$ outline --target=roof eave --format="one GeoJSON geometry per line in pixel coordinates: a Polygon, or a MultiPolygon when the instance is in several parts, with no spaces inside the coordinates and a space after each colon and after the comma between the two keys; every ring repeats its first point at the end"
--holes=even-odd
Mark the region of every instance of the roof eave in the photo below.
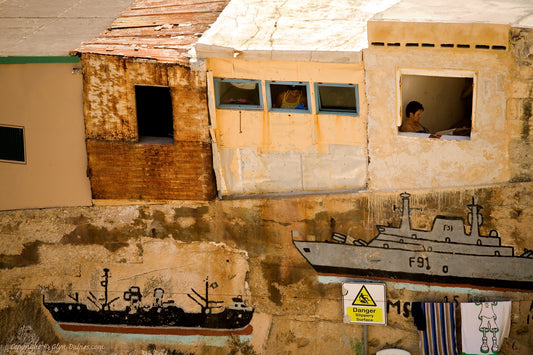
{"type": "Polygon", "coordinates": [[[348,64],[357,64],[362,63],[362,51],[335,51],[313,50],[277,50],[273,49],[257,50],[239,50],[234,48],[214,45],[203,43],[197,43],[195,47],[197,58],[237,59],[241,60],[264,61],[286,61],[309,62],[337,63],[348,64]]]}

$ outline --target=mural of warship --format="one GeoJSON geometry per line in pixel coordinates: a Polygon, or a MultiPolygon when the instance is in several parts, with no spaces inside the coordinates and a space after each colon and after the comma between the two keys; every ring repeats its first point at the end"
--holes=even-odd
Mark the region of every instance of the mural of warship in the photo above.
{"type": "Polygon", "coordinates": [[[112,310],[110,305],[121,297],[108,300],[108,291],[109,269],[105,268],[103,272],[102,279],[100,283],[104,290],[104,297],[99,299],[90,291],[87,299],[94,305],[89,308],[88,304],[80,302],[78,293],[69,296],[75,302],[50,302],[45,300],[43,295],[43,303],[61,329],[68,331],[89,331],[134,334],[191,335],[248,335],[252,333],[252,327],[250,323],[254,312],[254,308],[247,306],[240,297],[234,297],[232,305],[227,307],[220,305],[224,302],[209,300],[209,287],[213,287],[216,283],[209,285],[207,280],[205,284],[205,296],[192,289],[193,295],[188,294],[201,308],[201,312],[186,312],[180,307],[175,304],[173,300],[163,301],[164,291],[161,287],[154,290],[154,301],[152,305],[143,305],[140,287],[133,286],[122,296],[130,304],[121,310],[112,310]]]}
{"type": "Polygon", "coordinates": [[[410,194],[402,192],[402,215],[399,227],[377,225],[378,235],[368,242],[337,233],[333,233],[331,241],[301,241],[293,239],[293,243],[299,251],[321,276],[326,276],[449,285],[479,288],[514,289],[525,291],[533,291],[533,251],[526,249],[520,256],[515,256],[514,247],[502,245],[497,231],[493,230],[487,235],[481,235],[479,228],[482,222],[481,206],[476,204],[474,198],[469,206],[468,221],[470,225],[470,234],[466,233],[464,220],[460,217],[446,216],[435,216],[431,230],[418,230],[411,227],[409,202],[410,194]]]}

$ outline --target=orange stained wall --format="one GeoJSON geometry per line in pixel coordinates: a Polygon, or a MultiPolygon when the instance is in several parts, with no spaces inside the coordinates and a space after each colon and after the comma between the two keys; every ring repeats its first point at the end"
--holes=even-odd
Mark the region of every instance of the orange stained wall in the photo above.
{"type": "Polygon", "coordinates": [[[212,127],[216,142],[215,165],[220,164],[217,177],[223,182],[218,184],[222,194],[244,194],[251,193],[349,190],[362,188],[365,184],[366,170],[366,139],[367,111],[363,64],[347,64],[271,61],[256,61],[208,58],[206,64],[211,87],[208,94],[213,98],[210,113],[212,127]],[[215,94],[212,80],[217,77],[226,78],[260,80],[262,85],[263,110],[214,109],[215,94]],[[314,83],[358,84],[359,116],[325,115],[316,113],[314,83]],[[302,113],[268,112],[265,81],[272,81],[304,82],[309,83],[311,114],[302,113]]]}

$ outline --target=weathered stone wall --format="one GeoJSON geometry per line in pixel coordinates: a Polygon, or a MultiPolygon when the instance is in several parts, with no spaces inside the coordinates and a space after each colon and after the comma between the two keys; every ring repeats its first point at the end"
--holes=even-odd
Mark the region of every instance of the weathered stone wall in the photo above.
{"type": "MultiPolygon", "coordinates": [[[[178,202],[171,204],[115,205],[0,212],[0,343],[7,354],[29,354],[28,349],[40,349],[40,353],[119,354],[141,353],[176,354],[300,354],[363,354],[363,326],[343,323],[341,287],[340,283],[321,283],[313,269],[294,247],[291,237],[309,240],[327,240],[333,231],[370,241],[376,234],[375,224],[398,224],[400,199],[397,192],[342,194],[270,199],[220,200],[209,202],[178,202]],[[100,283],[103,268],[110,268],[109,299],[120,297],[111,307],[124,308],[123,292],[133,285],[140,287],[145,301],[150,304],[154,287],[164,287],[166,300],[172,299],[189,311],[197,311],[199,307],[187,296],[191,288],[201,292],[206,279],[219,285],[209,294],[212,298],[228,302],[236,295],[242,295],[247,304],[255,307],[252,335],[228,337],[175,337],[119,335],[110,336],[103,333],[68,333],[60,330],[42,304],[43,296],[48,300],[69,301],[68,295],[78,292],[81,301],[87,302],[89,291],[102,298],[100,283]]],[[[400,347],[417,355],[418,334],[410,313],[412,301],[450,301],[497,300],[508,299],[513,301],[511,333],[502,346],[502,354],[530,354],[533,347],[533,295],[526,292],[493,291],[423,284],[416,285],[387,282],[388,325],[367,326],[369,354],[388,347],[400,347]]],[[[533,183],[517,183],[508,185],[463,189],[410,191],[412,210],[413,228],[430,229],[435,215],[465,216],[473,195],[483,208],[484,222],[480,230],[485,236],[492,229],[498,230],[503,244],[515,247],[516,255],[533,246],[531,232],[533,221],[533,183]]]]}
{"type": "Polygon", "coordinates": [[[510,139],[509,143],[510,147],[510,156],[512,171],[512,181],[531,181],[533,177],[533,171],[531,163],[533,160],[533,123],[532,119],[533,111],[533,32],[531,29],[517,28],[512,28],[510,37],[512,48],[512,52],[515,65],[513,66],[512,77],[511,97],[508,103],[508,111],[510,139]]]}

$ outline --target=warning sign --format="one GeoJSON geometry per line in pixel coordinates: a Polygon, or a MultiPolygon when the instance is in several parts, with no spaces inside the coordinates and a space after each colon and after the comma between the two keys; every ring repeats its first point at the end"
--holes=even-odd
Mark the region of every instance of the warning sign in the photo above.
{"type": "Polygon", "coordinates": [[[367,306],[376,306],[376,304],[369,293],[364,285],[363,285],[353,302],[352,305],[367,306]]]}
{"type": "Polygon", "coordinates": [[[386,324],[386,307],[385,284],[381,283],[343,283],[343,305],[345,322],[350,323],[377,324],[386,324]]]}

